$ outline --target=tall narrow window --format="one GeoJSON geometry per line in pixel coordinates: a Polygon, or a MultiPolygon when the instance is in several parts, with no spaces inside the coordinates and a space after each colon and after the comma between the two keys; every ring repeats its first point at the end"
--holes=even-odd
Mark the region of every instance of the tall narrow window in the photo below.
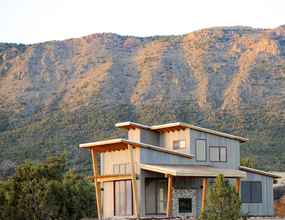
{"type": "Polygon", "coordinates": [[[201,139],[197,139],[196,142],[196,160],[199,161],[206,161],[206,140],[201,139]]]}
{"type": "Polygon", "coordinates": [[[115,181],[114,184],[114,188],[115,210],[115,216],[131,216],[132,214],[132,188],[131,181],[127,180],[129,181],[115,181]]]}

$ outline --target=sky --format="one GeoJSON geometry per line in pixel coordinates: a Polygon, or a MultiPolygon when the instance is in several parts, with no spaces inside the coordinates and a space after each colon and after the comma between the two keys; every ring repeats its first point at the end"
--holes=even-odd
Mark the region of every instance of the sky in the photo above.
{"type": "Polygon", "coordinates": [[[110,32],[122,35],[129,35],[142,36],[183,34],[204,28],[220,26],[234,26],[239,25],[260,28],[273,28],[285,24],[285,0],[139,0],[27,0],[0,0],[0,42],[27,43],[34,43],[52,40],[61,40],[69,38],[79,37],[95,33],[110,32]]]}

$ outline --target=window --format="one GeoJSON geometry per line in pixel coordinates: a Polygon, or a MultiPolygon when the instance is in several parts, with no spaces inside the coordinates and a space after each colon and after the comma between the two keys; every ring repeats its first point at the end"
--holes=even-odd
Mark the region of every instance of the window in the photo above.
{"type": "Polygon", "coordinates": [[[192,199],[190,198],[180,198],[178,199],[179,209],[179,213],[192,213],[192,199]]]}
{"type": "Polygon", "coordinates": [[[182,149],[186,148],[186,145],[185,140],[176,140],[174,141],[173,142],[173,149],[182,149]]]}
{"type": "Polygon", "coordinates": [[[163,214],[166,212],[167,198],[167,181],[166,179],[154,178],[146,178],[145,181],[145,200],[146,214],[152,215],[159,214],[163,214]]]}
{"type": "Polygon", "coordinates": [[[114,188],[115,216],[131,216],[132,214],[132,188],[131,181],[129,180],[127,181],[115,181],[114,184],[114,188]]]}
{"type": "Polygon", "coordinates": [[[215,162],[226,162],[227,160],[227,148],[223,146],[211,146],[209,147],[210,155],[210,161],[215,162]]]}
{"type": "Polygon", "coordinates": [[[262,183],[258,181],[242,181],[241,184],[241,199],[242,203],[262,203],[262,183]]]}
{"type": "Polygon", "coordinates": [[[196,160],[199,161],[206,161],[206,140],[201,139],[197,139],[196,142],[196,160]]]}
{"type": "Polygon", "coordinates": [[[126,174],[131,173],[131,169],[130,171],[131,168],[129,163],[122,163],[120,164],[113,164],[113,174],[126,174]]]}

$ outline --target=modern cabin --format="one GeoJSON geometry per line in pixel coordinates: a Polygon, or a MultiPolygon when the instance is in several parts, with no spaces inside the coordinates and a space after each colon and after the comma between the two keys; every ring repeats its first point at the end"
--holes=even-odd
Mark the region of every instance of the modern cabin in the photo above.
{"type": "Polygon", "coordinates": [[[90,143],[80,144],[80,148],[86,148],[90,150],[93,164],[93,177],[96,190],[97,207],[99,219],[119,217],[144,217],[151,216],[198,217],[201,210],[206,209],[207,192],[208,188],[219,174],[223,174],[235,187],[240,194],[242,202],[242,214],[249,216],[273,216],[273,181],[277,176],[267,172],[240,166],[240,144],[247,142],[245,138],[181,122],[150,126],[132,122],[116,123],[116,127],[123,129],[127,132],[128,139],[111,139],[90,143]]]}

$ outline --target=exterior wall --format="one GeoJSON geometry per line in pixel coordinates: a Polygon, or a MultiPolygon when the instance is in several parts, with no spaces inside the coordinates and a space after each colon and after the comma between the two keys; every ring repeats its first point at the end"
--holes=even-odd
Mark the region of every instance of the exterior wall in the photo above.
{"type": "Polygon", "coordinates": [[[182,156],[169,154],[164,152],[161,152],[149,149],[143,148],[141,148],[140,157],[140,161],[141,163],[150,164],[172,164],[177,165],[182,164],[180,165],[187,164],[192,164],[192,159],[186,158],[182,156]]]}
{"type": "MultiPolygon", "coordinates": [[[[128,150],[122,150],[124,151],[119,151],[102,153],[101,156],[101,164],[104,164],[101,168],[101,174],[104,175],[108,175],[113,174],[113,165],[116,164],[125,164],[130,163],[130,159],[128,150]]],[[[103,206],[103,214],[104,218],[109,218],[114,216],[114,183],[112,182],[105,182],[100,186],[104,189],[101,194],[102,194],[103,206]]],[[[140,149],[135,147],[134,152],[134,158],[138,165],[140,161],[140,149]]],[[[140,174],[140,170],[137,165],[136,167],[136,171],[138,175],[140,174]]],[[[140,179],[137,180],[138,190],[140,190],[140,179]]],[[[140,193],[138,196],[140,200],[140,193]]]]}
{"type": "Polygon", "coordinates": [[[129,129],[128,132],[128,139],[132,141],[137,141],[139,142],[141,138],[141,129],[137,128],[133,129],[129,129]]]}
{"type": "Polygon", "coordinates": [[[140,142],[153,145],[158,146],[160,146],[160,134],[156,132],[144,129],[141,129],[141,131],[140,142]]]}
{"type": "Polygon", "coordinates": [[[190,216],[198,217],[199,216],[202,203],[201,204],[202,192],[202,178],[181,177],[175,177],[174,182],[174,200],[176,200],[177,201],[173,201],[173,213],[183,217],[190,216]],[[192,202],[193,212],[192,214],[188,213],[189,214],[179,214],[178,211],[177,199],[180,197],[186,198],[188,197],[192,198],[192,202]]]}
{"type": "Polygon", "coordinates": [[[242,206],[242,213],[243,215],[254,216],[273,216],[274,213],[273,208],[273,181],[272,177],[247,172],[247,178],[242,180],[243,181],[261,181],[262,185],[262,203],[243,203],[242,206]]]}
{"type": "Polygon", "coordinates": [[[190,129],[190,152],[192,155],[196,155],[196,140],[199,139],[205,139],[206,141],[206,156],[207,160],[206,162],[202,162],[194,160],[196,164],[206,165],[210,165],[221,168],[238,169],[240,165],[240,145],[239,141],[207,133],[198,131],[196,130],[190,129]],[[223,146],[227,147],[227,162],[211,162],[210,159],[209,146],[223,146]]]}
{"type": "Polygon", "coordinates": [[[173,141],[180,140],[185,140],[186,148],[187,149],[184,149],[176,150],[185,153],[191,153],[189,152],[190,140],[190,132],[189,134],[190,129],[185,129],[183,130],[179,130],[167,132],[164,132],[160,134],[160,145],[158,146],[169,148],[167,149],[173,150],[173,141]]]}

